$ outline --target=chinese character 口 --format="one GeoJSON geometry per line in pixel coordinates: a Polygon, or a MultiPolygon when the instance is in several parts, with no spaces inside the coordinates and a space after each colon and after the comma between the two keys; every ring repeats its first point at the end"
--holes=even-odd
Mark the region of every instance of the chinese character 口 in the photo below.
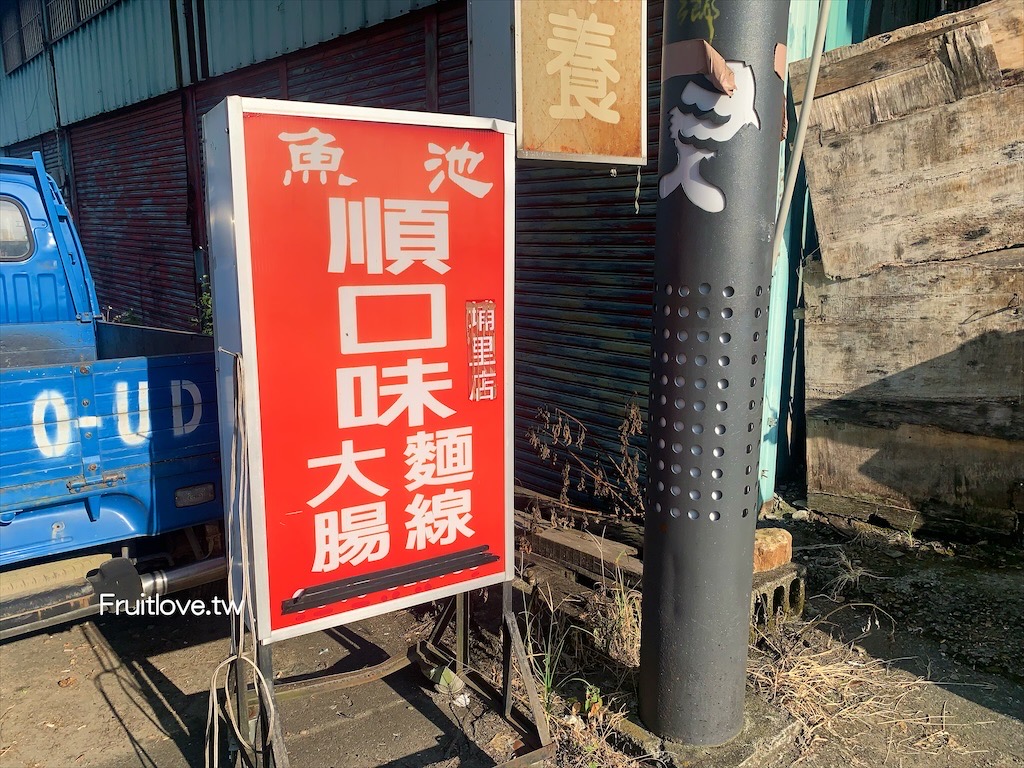
{"type": "Polygon", "coordinates": [[[614,25],[599,22],[595,13],[583,20],[570,8],[568,15],[550,14],[548,19],[552,26],[552,37],[547,40],[548,49],[558,52],[557,56],[547,63],[546,71],[549,76],[559,72],[561,80],[561,102],[548,108],[550,116],[557,119],[581,119],[588,113],[597,119],[612,124],[618,124],[621,115],[611,108],[617,98],[615,92],[608,89],[608,82],[617,83],[621,76],[611,63],[618,57],[612,46],[612,38],[615,32],[614,25]]]}
{"type": "Polygon", "coordinates": [[[405,476],[409,482],[406,486],[406,490],[413,490],[424,485],[452,484],[469,480],[473,478],[472,453],[472,427],[439,430],[435,433],[420,432],[407,437],[406,460],[409,469],[405,476]]]}
{"type": "Polygon", "coordinates": [[[336,139],[333,135],[322,132],[312,126],[306,133],[293,133],[283,132],[279,134],[279,139],[288,143],[291,162],[291,168],[285,171],[284,184],[290,185],[293,173],[301,173],[303,183],[308,183],[310,171],[319,172],[321,184],[326,184],[327,172],[338,172],[338,184],[346,187],[358,181],[339,172],[340,161],[345,151],[340,148],[327,146],[336,139]]]}
{"type": "Polygon", "coordinates": [[[449,488],[442,493],[427,499],[421,494],[417,493],[412,502],[406,507],[406,511],[412,518],[405,523],[408,533],[406,549],[424,550],[427,543],[445,545],[453,543],[459,535],[470,537],[476,533],[467,526],[471,519],[471,496],[469,490],[455,491],[449,488]]]}
{"type": "Polygon", "coordinates": [[[343,508],[340,514],[336,511],[325,511],[314,516],[315,554],[311,572],[327,572],[335,570],[342,564],[358,565],[365,561],[375,561],[386,557],[390,550],[390,536],[387,524],[385,502],[378,502],[372,504],[343,508]]]}
{"type": "Polygon", "coordinates": [[[447,201],[401,200],[385,199],[382,207],[380,198],[366,198],[361,201],[330,197],[329,204],[330,232],[331,241],[328,268],[329,272],[344,273],[348,265],[364,265],[368,274],[383,274],[385,260],[389,274],[399,275],[417,261],[441,275],[448,272],[449,245],[448,206],[447,201]]]}

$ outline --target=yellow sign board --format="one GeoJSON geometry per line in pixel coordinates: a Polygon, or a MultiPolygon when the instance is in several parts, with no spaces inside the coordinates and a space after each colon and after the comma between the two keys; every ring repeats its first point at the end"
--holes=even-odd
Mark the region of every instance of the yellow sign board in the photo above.
{"type": "Polygon", "coordinates": [[[647,157],[647,0],[516,0],[517,156],[521,158],[589,163],[645,165],[647,157]]]}

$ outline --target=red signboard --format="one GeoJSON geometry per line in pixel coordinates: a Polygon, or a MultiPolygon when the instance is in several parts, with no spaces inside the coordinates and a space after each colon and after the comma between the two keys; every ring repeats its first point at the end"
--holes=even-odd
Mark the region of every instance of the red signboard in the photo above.
{"type": "MultiPolygon", "coordinates": [[[[512,125],[493,120],[231,98],[206,120],[217,345],[240,355],[245,373],[244,411],[249,453],[251,508],[248,516],[258,633],[262,641],[281,639],[506,580],[511,577],[511,394],[512,125]],[[233,220],[233,264],[224,257],[224,215],[233,220]]],[[[235,412],[221,391],[221,414],[235,412]]]]}

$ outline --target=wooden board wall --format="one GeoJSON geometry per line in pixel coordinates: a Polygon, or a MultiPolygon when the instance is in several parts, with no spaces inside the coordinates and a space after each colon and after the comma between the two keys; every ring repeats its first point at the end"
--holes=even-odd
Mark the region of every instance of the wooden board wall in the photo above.
{"type": "MultiPolygon", "coordinates": [[[[811,504],[822,511],[873,520],[903,529],[925,528],[960,537],[1020,536],[1024,525],[1024,127],[1024,4],[1017,0],[996,1],[828,53],[823,62],[804,156],[821,255],[805,268],[805,327],[808,491],[811,504]]],[[[794,94],[802,95],[807,62],[792,66],[794,94]]]]}

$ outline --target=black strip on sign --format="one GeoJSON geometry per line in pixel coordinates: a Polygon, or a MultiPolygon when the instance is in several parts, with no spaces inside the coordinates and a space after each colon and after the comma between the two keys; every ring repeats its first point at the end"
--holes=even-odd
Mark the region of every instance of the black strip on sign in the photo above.
{"type": "Polygon", "coordinates": [[[282,601],[282,614],[288,614],[325,606],[348,599],[474,568],[494,563],[501,558],[488,552],[489,546],[483,545],[474,548],[421,561],[412,565],[391,568],[369,574],[342,579],[298,591],[294,597],[282,601]]]}

